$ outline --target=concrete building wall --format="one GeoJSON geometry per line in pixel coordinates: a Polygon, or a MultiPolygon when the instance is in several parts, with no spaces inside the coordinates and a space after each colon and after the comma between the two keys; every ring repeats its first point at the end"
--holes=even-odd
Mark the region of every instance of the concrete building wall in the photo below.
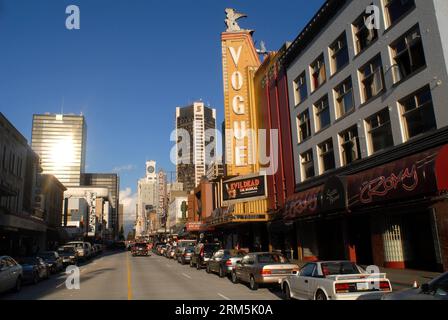
{"type": "Polygon", "coordinates": [[[342,167],[342,152],[338,134],[352,126],[357,126],[362,159],[373,155],[368,140],[369,131],[365,119],[385,108],[389,110],[394,146],[408,141],[404,131],[403,119],[398,102],[415,91],[428,85],[431,91],[437,128],[448,126],[448,114],[446,110],[446,102],[448,98],[448,82],[446,65],[439,62],[445,61],[442,53],[446,51],[441,40],[446,33],[445,22],[438,24],[446,15],[446,2],[440,1],[415,0],[416,7],[395,24],[387,29],[384,7],[381,0],[351,0],[347,4],[295,59],[288,68],[289,94],[295,165],[295,179],[297,184],[305,180],[301,165],[300,155],[307,150],[312,150],[316,175],[322,174],[322,166],[320,162],[318,145],[330,138],[333,143],[336,167],[342,167]],[[419,27],[425,53],[426,67],[400,83],[393,83],[391,66],[394,64],[390,45],[416,25],[419,27]],[[378,30],[378,39],[359,54],[355,54],[355,40],[352,23],[361,15],[372,2],[381,8],[380,30],[378,30]],[[381,57],[385,81],[385,91],[367,103],[363,103],[359,69],[377,55],[381,57]],[[336,105],[334,89],[349,77],[352,79],[355,107],[355,111],[340,118],[336,116],[336,105]],[[349,64],[335,74],[330,73],[330,46],[345,31],[349,51],[349,64]],[[310,66],[322,53],[324,57],[327,81],[313,93],[311,86],[310,66]],[[316,127],[317,120],[314,104],[328,94],[331,123],[329,127],[319,131],[316,127]],[[304,110],[309,110],[311,122],[311,137],[305,141],[299,142],[297,118],[304,110]],[[301,103],[296,104],[294,81],[304,72],[306,72],[308,97],[301,103]]]}

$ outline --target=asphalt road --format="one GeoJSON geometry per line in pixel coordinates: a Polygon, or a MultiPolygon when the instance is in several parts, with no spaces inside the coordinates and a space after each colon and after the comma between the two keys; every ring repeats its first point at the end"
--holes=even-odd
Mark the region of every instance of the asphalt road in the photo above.
{"type": "Polygon", "coordinates": [[[182,266],[176,261],[153,255],[149,257],[132,257],[129,252],[106,252],[105,254],[80,265],[80,289],[68,290],[65,284],[67,277],[64,273],[53,275],[49,280],[44,280],[36,285],[28,285],[23,287],[20,293],[11,293],[0,295],[0,299],[16,300],[162,300],[166,299],[179,300],[279,300],[281,296],[280,290],[273,288],[261,288],[257,291],[252,291],[244,284],[232,284],[228,278],[221,279],[216,275],[207,273],[203,270],[197,270],[186,265],[182,266]]]}

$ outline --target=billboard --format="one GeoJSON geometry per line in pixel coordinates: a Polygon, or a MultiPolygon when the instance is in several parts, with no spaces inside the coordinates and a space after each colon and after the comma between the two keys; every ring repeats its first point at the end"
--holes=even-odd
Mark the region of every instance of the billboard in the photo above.
{"type": "Polygon", "coordinates": [[[249,176],[232,179],[226,181],[222,181],[222,203],[242,202],[246,202],[246,201],[263,199],[267,197],[267,184],[265,175],[259,175],[255,176],[249,176]]]}

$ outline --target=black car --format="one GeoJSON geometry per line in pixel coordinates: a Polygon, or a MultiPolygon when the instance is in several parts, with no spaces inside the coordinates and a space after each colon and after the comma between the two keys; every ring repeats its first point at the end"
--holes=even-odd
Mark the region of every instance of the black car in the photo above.
{"type": "Polygon", "coordinates": [[[50,275],[50,271],[49,267],[42,258],[38,257],[20,257],[15,260],[22,266],[23,272],[23,282],[30,282],[34,284],[38,283],[41,279],[48,279],[50,275]]]}
{"type": "Polygon", "coordinates": [[[213,254],[221,248],[221,245],[218,243],[198,243],[200,244],[196,245],[195,250],[191,258],[190,263],[190,267],[195,267],[199,270],[206,265],[209,260],[213,255],[213,254]]]}
{"type": "Polygon", "coordinates": [[[51,273],[57,273],[63,270],[63,259],[59,256],[58,252],[52,251],[45,251],[47,252],[42,252],[37,255],[44,260],[48,265],[50,268],[51,273]]]}
{"type": "Polygon", "coordinates": [[[71,265],[77,265],[78,261],[78,253],[75,247],[73,246],[61,246],[63,247],[59,247],[57,251],[59,256],[63,259],[62,260],[64,266],[71,265]]]}

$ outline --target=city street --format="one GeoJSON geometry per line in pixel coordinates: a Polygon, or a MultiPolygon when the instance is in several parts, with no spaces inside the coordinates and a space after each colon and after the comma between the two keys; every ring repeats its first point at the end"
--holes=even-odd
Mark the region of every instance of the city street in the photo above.
{"type": "Polygon", "coordinates": [[[248,287],[243,284],[234,285],[227,278],[221,279],[216,275],[211,274],[191,268],[187,265],[183,266],[176,261],[153,255],[149,257],[132,257],[129,252],[106,252],[105,254],[80,266],[81,277],[80,282],[80,290],[68,290],[65,285],[66,277],[64,273],[52,277],[36,285],[27,285],[23,287],[21,292],[17,294],[6,294],[0,295],[0,299],[50,300],[160,300],[164,299],[183,300],[273,300],[280,299],[280,291],[266,288],[261,288],[255,292],[251,291],[248,287]]]}

